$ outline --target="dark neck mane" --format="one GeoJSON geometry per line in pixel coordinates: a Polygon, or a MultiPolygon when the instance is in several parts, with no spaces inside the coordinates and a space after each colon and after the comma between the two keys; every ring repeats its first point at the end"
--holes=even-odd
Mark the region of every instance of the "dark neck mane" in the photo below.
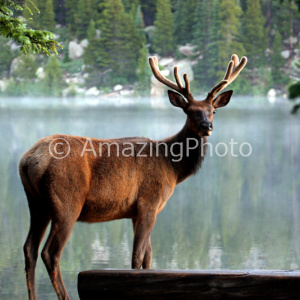
{"type": "Polygon", "coordinates": [[[196,173],[200,168],[206,152],[207,144],[207,136],[201,137],[195,134],[190,130],[188,130],[187,121],[185,125],[180,132],[173,136],[158,142],[161,143],[166,143],[168,146],[169,161],[174,171],[177,176],[177,183],[184,181],[188,177],[196,173]],[[181,153],[182,154],[182,158],[178,155],[181,153]],[[198,144],[198,147],[195,145],[198,144]]]}

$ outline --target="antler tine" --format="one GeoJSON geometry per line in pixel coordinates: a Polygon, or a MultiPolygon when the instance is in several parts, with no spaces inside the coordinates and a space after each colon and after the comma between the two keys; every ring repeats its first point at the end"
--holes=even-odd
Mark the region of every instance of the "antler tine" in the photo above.
{"type": "Polygon", "coordinates": [[[223,80],[228,80],[230,77],[233,69],[234,63],[235,62],[231,60],[228,65],[226,73],[223,80]]]}
{"type": "Polygon", "coordinates": [[[235,54],[233,54],[229,63],[223,80],[212,88],[212,90],[208,93],[208,97],[209,101],[212,101],[214,96],[226,87],[233,81],[235,80],[235,79],[247,63],[247,58],[243,57],[240,62],[238,56],[235,54]]]}
{"type": "Polygon", "coordinates": [[[176,65],[174,68],[174,76],[177,84],[180,89],[181,89],[183,88],[178,74],[178,68],[176,65]]]}
{"type": "Polygon", "coordinates": [[[183,75],[185,83],[185,88],[188,95],[191,95],[190,90],[190,86],[187,74],[186,73],[183,75]]]}
{"type": "Polygon", "coordinates": [[[245,66],[247,62],[247,58],[244,56],[236,67],[232,74],[231,73],[230,82],[231,82],[235,79],[245,66]]]}
{"type": "Polygon", "coordinates": [[[183,87],[179,78],[177,65],[174,68],[174,75],[176,83],[176,84],[162,75],[159,69],[157,57],[153,56],[155,57],[149,57],[149,63],[151,67],[153,74],[160,82],[178,92],[187,98],[188,102],[192,102],[194,100],[190,92],[190,85],[187,76],[187,74],[184,74],[185,87],[183,87]]]}
{"type": "Polygon", "coordinates": [[[231,58],[231,59],[234,63],[234,67],[236,67],[239,63],[239,59],[237,55],[235,54],[233,54],[231,58]]]}

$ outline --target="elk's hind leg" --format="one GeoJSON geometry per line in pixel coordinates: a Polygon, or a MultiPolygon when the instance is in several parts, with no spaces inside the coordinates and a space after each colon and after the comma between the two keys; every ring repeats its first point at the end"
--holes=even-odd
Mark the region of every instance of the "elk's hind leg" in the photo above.
{"type": "Polygon", "coordinates": [[[37,300],[35,282],[35,272],[36,264],[38,256],[38,250],[41,242],[45,233],[47,227],[50,221],[50,215],[46,207],[43,207],[40,200],[32,197],[27,194],[30,212],[30,227],[28,235],[23,249],[25,258],[25,268],[27,285],[28,291],[28,295],[30,300],[37,300]]]}
{"type": "Polygon", "coordinates": [[[51,281],[59,299],[62,300],[70,299],[66,289],[61,275],[60,266],[60,261],[63,249],[72,231],[74,225],[80,213],[81,210],[67,207],[56,207],[55,212],[52,212],[53,217],[52,219],[51,230],[49,236],[42,252],[42,258],[47,269],[51,281]]]}

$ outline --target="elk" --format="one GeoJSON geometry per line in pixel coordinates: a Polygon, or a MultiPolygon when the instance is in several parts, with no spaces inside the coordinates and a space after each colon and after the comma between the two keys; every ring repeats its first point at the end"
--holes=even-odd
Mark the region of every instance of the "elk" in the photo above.
{"type": "Polygon", "coordinates": [[[247,62],[247,58],[243,57],[240,62],[236,55],[232,55],[224,79],[214,86],[203,101],[195,100],[191,94],[188,76],[184,74],[184,88],[179,78],[177,66],[174,70],[175,83],[164,77],[160,72],[157,57],[150,57],[149,62],[154,76],[162,83],[171,89],[168,93],[171,104],[182,109],[186,115],[186,121],[181,131],[175,135],[159,141],[141,138],[100,139],[66,135],[54,135],[40,139],[37,143],[22,156],[19,166],[19,172],[27,198],[30,212],[30,229],[24,246],[25,268],[29,300],[37,299],[35,284],[35,270],[39,246],[51,220],[51,229],[41,255],[55,290],[59,299],[69,299],[60,271],[60,260],[63,249],[72,231],[75,222],[102,222],[125,218],[132,219],[134,234],[132,260],[132,269],[150,269],[152,260],[151,235],[158,213],[162,210],[173,192],[176,185],[195,173],[201,166],[205,153],[205,144],[213,129],[213,120],[216,109],[223,107],[229,103],[233,90],[216,95],[236,78],[247,62]],[[125,144],[131,144],[133,155],[125,155],[125,144]],[[171,154],[183,152],[182,159],[173,159],[171,154]],[[51,154],[58,153],[66,153],[61,160],[51,154]],[[94,155],[99,146],[103,146],[101,155],[94,155]],[[153,155],[153,148],[159,149],[157,155],[153,155]],[[52,146],[58,139],[60,142],[52,146]],[[159,144],[165,144],[160,149],[159,144]]]}

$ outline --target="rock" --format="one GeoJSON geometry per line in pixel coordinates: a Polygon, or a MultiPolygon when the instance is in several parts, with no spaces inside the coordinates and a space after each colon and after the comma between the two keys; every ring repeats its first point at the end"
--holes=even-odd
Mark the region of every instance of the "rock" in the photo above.
{"type": "Polygon", "coordinates": [[[297,37],[291,37],[289,38],[285,40],[284,39],[284,43],[289,44],[296,44],[298,41],[297,37]]]}
{"type": "Polygon", "coordinates": [[[36,75],[38,79],[44,79],[45,78],[45,74],[44,69],[45,68],[39,67],[36,72],[36,75]]]}
{"type": "Polygon", "coordinates": [[[80,44],[83,48],[86,48],[88,46],[89,42],[87,39],[85,39],[81,41],[80,44]]]}
{"type": "Polygon", "coordinates": [[[101,31],[98,29],[96,29],[96,37],[97,39],[101,37],[101,31]]]}
{"type": "Polygon", "coordinates": [[[152,41],[154,32],[155,32],[156,27],[154,26],[148,26],[144,28],[144,32],[145,32],[150,41],[151,43],[152,41]]]}
{"type": "Polygon", "coordinates": [[[123,87],[122,85],[116,85],[116,87],[115,85],[113,89],[115,92],[120,91],[124,88],[123,87]]]}
{"type": "Polygon", "coordinates": [[[101,91],[96,88],[98,87],[92,87],[90,88],[85,92],[85,96],[92,96],[96,97],[100,95],[101,92],[99,92],[101,91]]]}
{"type": "Polygon", "coordinates": [[[84,73],[83,76],[84,79],[87,79],[89,77],[89,73],[84,73]]]}
{"type": "MultiPolygon", "coordinates": [[[[161,70],[161,74],[166,77],[168,77],[172,72],[173,74],[173,70],[176,65],[178,66],[178,72],[182,83],[184,84],[183,78],[183,74],[186,73],[188,74],[188,78],[190,82],[193,81],[194,77],[194,73],[192,68],[192,64],[190,60],[186,59],[177,61],[174,61],[169,64],[167,68],[163,70],[161,70]]],[[[152,75],[151,78],[151,95],[154,96],[161,96],[164,94],[165,86],[161,83],[152,75]]],[[[161,63],[164,59],[158,61],[160,65],[161,63]]],[[[172,80],[174,81],[173,77],[172,80]]]]}
{"type": "MultiPolygon", "coordinates": [[[[156,79],[154,75],[152,75],[151,78],[151,96],[159,97],[163,95],[164,94],[165,86],[156,79]]],[[[169,70],[166,69],[161,71],[161,74],[166,77],[170,75],[170,70],[169,70]]]]}
{"type": "Polygon", "coordinates": [[[81,58],[84,53],[84,50],[82,46],[75,41],[70,41],[68,47],[69,53],[69,57],[72,61],[73,60],[81,58]]]}
{"type": "Polygon", "coordinates": [[[20,45],[19,45],[12,40],[11,40],[6,44],[9,45],[12,51],[15,51],[20,49],[20,45]]]}
{"type": "Polygon", "coordinates": [[[185,56],[187,56],[187,57],[192,55],[194,54],[194,50],[195,46],[188,44],[187,44],[183,46],[180,46],[178,50],[179,50],[179,52],[185,56]]]}
{"type": "Polygon", "coordinates": [[[75,77],[71,78],[66,78],[65,80],[67,84],[71,85],[84,84],[84,78],[80,77],[75,77]]]}
{"type": "Polygon", "coordinates": [[[290,55],[290,51],[289,50],[285,50],[281,52],[281,56],[286,59],[288,59],[290,55]]]}
{"type": "Polygon", "coordinates": [[[173,63],[174,62],[174,58],[163,58],[159,60],[159,65],[163,66],[164,67],[173,63]]]}
{"type": "Polygon", "coordinates": [[[133,95],[134,91],[132,90],[122,90],[121,92],[120,90],[120,95],[124,96],[128,96],[133,95]]]}
{"type": "Polygon", "coordinates": [[[2,92],[5,91],[8,85],[8,81],[4,79],[2,80],[0,80],[0,89],[2,92]]]}
{"type": "Polygon", "coordinates": [[[271,103],[274,103],[276,100],[276,90],[274,89],[270,89],[267,94],[268,101],[271,103]]]}
{"type": "Polygon", "coordinates": [[[276,90],[272,88],[272,89],[269,90],[267,94],[268,97],[276,97],[276,90]]]}
{"type": "Polygon", "coordinates": [[[186,73],[190,82],[194,80],[194,73],[192,68],[192,64],[190,60],[184,59],[185,60],[180,60],[172,66],[172,71],[174,67],[174,66],[178,65],[178,70],[179,76],[182,82],[183,80],[183,75],[186,73]]]}
{"type": "Polygon", "coordinates": [[[11,63],[10,70],[10,74],[14,74],[14,73],[18,68],[22,59],[19,55],[18,57],[14,58],[11,63]]]}

